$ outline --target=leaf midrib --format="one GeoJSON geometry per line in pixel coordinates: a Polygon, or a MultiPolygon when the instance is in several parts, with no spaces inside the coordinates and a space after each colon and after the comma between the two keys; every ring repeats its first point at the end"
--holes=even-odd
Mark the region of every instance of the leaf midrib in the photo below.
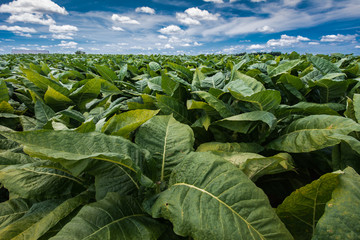
{"type": "Polygon", "coordinates": [[[197,187],[193,185],[185,183],[177,183],[171,186],[184,186],[197,190],[210,196],[221,204],[227,208],[234,214],[240,218],[247,226],[249,230],[250,233],[252,234],[252,233],[251,229],[255,231],[261,239],[265,240],[264,236],[256,229],[244,218],[238,213],[228,205],[216,196],[209,192],[203,189],[197,187]]]}

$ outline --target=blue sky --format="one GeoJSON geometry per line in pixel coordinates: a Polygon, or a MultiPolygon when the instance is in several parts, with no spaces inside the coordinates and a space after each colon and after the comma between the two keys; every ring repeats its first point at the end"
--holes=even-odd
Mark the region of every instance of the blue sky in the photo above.
{"type": "Polygon", "coordinates": [[[73,53],[77,50],[82,50],[87,53],[138,54],[185,54],[232,53],[262,51],[277,51],[286,52],[297,51],[301,53],[322,53],[326,54],[335,52],[360,54],[360,0],[192,0],[129,0],[125,1],[111,0],[92,1],[80,0],[0,0],[0,54],[10,53],[12,49],[37,49],[48,50],[52,53],[73,53]]]}

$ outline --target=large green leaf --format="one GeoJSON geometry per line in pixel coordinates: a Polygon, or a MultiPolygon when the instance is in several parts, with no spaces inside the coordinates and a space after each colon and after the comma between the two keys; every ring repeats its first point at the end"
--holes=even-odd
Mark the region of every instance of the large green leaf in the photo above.
{"type": "Polygon", "coordinates": [[[225,83],[225,75],[221,72],[219,72],[213,76],[209,77],[207,77],[201,81],[201,87],[204,88],[211,88],[220,89],[224,87],[225,83]]]}
{"type": "Polygon", "coordinates": [[[179,86],[180,84],[167,75],[168,74],[162,73],[161,78],[161,87],[164,92],[165,93],[170,96],[172,96],[179,86]]]}
{"type": "Polygon", "coordinates": [[[169,189],[161,193],[152,208],[152,213],[153,217],[162,217],[169,220],[173,223],[175,233],[182,236],[190,236],[195,239],[273,239],[292,239],[290,234],[272,209],[265,194],[251,182],[243,172],[230,163],[215,155],[208,153],[191,153],[174,169],[169,182],[169,189]]]}
{"type": "Polygon", "coordinates": [[[153,157],[156,161],[157,169],[160,173],[160,180],[163,181],[169,175],[173,168],[182,161],[183,156],[192,151],[194,142],[194,133],[190,127],[177,121],[170,115],[166,116],[156,116],[151,119],[140,127],[136,135],[135,142],[152,153],[153,157]]]}
{"type": "Polygon", "coordinates": [[[255,92],[259,92],[265,90],[266,90],[263,84],[259,81],[252,77],[238,71],[236,71],[234,78],[234,80],[238,79],[242,81],[255,92]]]}
{"type": "Polygon", "coordinates": [[[203,99],[220,114],[220,116],[224,117],[225,118],[234,115],[233,111],[230,106],[217,98],[211,94],[207,92],[203,91],[197,91],[193,93],[195,93],[201,97],[203,99]]]}
{"type": "Polygon", "coordinates": [[[324,215],[320,219],[316,226],[313,240],[318,240],[327,239],[331,240],[340,239],[348,240],[357,239],[360,234],[360,225],[358,224],[360,221],[360,186],[359,188],[360,176],[351,168],[349,167],[344,170],[344,174],[339,175],[339,183],[333,192],[330,201],[326,203],[324,215]]]}
{"type": "Polygon", "coordinates": [[[145,122],[154,116],[160,111],[158,110],[137,109],[139,110],[133,110],[123,113],[116,115],[109,119],[103,127],[101,131],[107,134],[122,136],[126,138],[128,138],[130,133],[136,129],[140,126],[145,122]]]}
{"type": "Polygon", "coordinates": [[[268,148],[281,151],[294,152],[308,152],[321,149],[338,144],[340,140],[328,137],[335,133],[346,135],[354,131],[360,131],[360,125],[353,121],[353,120],[338,116],[322,115],[312,115],[300,119],[293,122],[287,127],[282,135],[268,144],[268,148]]]}
{"type": "Polygon", "coordinates": [[[184,79],[188,81],[188,82],[192,81],[193,77],[193,72],[191,71],[187,68],[181,65],[176,64],[171,62],[168,62],[168,64],[171,68],[179,73],[186,78],[184,79]]]}
{"type": "Polygon", "coordinates": [[[141,240],[149,239],[156,240],[162,233],[163,229],[161,225],[142,211],[141,207],[134,199],[121,197],[121,196],[115,193],[109,193],[105,198],[97,202],[86,205],[80,211],[55,237],[50,240],[78,239],[98,239],[107,240],[118,239],[141,240]]]}
{"type": "Polygon", "coordinates": [[[148,153],[142,150],[130,141],[118,136],[110,136],[99,132],[81,133],[73,131],[58,131],[38,130],[40,131],[20,132],[12,132],[0,133],[8,138],[21,143],[24,147],[24,151],[33,156],[49,159],[59,162],[64,166],[70,170],[73,174],[78,175],[90,165],[94,163],[88,159],[96,159],[116,163],[134,172],[139,172],[138,166],[141,166],[148,153]]]}
{"type": "Polygon", "coordinates": [[[88,80],[83,80],[87,82],[86,83],[80,87],[74,90],[69,96],[81,109],[85,107],[86,103],[87,103],[95,98],[99,95],[101,88],[101,81],[98,81],[100,80],[96,78],[88,80]]]}
{"type": "Polygon", "coordinates": [[[281,64],[274,68],[269,71],[268,73],[270,77],[275,77],[281,74],[285,73],[289,71],[293,68],[303,62],[301,61],[303,60],[292,60],[281,64]]]}
{"type": "Polygon", "coordinates": [[[360,123],[360,94],[354,94],[353,99],[353,109],[355,117],[358,123],[359,121],[360,123]]]}
{"type": "Polygon", "coordinates": [[[55,112],[50,107],[40,100],[38,100],[35,104],[34,111],[35,109],[35,116],[37,120],[37,126],[40,128],[42,128],[47,122],[51,120],[51,118],[55,116],[55,112]]]}
{"type": "MultiPolygon", "coordinates": [[[[334,115],[339,116],[338,111],[333,109],[335,108],[331,105],[335,105],[335,102],[334,104],[328,103],[321,104],[308,102],[301,102],[291,106],[285,105],[280,105],[279,109],[277,109],[276,114],[278,116],[282,117],[291,115],[295,114],[302,115],[317,115],[321,114],[328,115],[334,115]]],[[[341,106],[343,106],[342,103],[341,106]]]]}
{"type": "Polygon", "coordinates": [[[5,101],[7,102],[10,99],[8,89],[5,82],[2,80],[0,80],[0,102],[5,101]]]}
{"type": "Polygon", "coordinates": [[[68,199],[57,206],[53,203],[54,204],[44,204],[44,210],[39,208],[43,207],[41,203],[36,204],[21,218],[17,221],[0,230],[0,239],[4,239],[21,240],[19,239],[37,240],[60,221],[80,206],[86,204],[91,196],[91,192],[85,192],[73,198],[68,199]]]}
{"type": "Polygon", "coordinates": [[[102,77],[108,81],[113,82],[118,78],[114,71],[110,69],[110,68],[105,65],[98,65],[96,64],[94,65],[97,71],[99,72],[102,77]]]}
{"type": "Polygon", "coordinates": [[[0,229],[4,228],[5,227],[13,222],[17,220],[27,213],[31,206],[31,201],[30,201],[26,199],[18,198],[14,198],[16,199],[11,199],[7,201],[0,203],[0,229]]]}
{"type": "Polygon", "coordinates": [[[72,104],[72,100],[67,97],[49,86],[46,92],[45,91],[44,99],[45,103],[54,108],[55,109],[63,109],[72,104]]]}
{"type": "Polygon", "coordinates": [[[324,74],[331,73],[341,73],[341,71],[336,65],[325,59],[317,56],[308,56],[309,61],[319,70],[324,74]]]}
{"type": "Polygon", "coordinates": [[[345,95],[345,93],[348,87],[349,82],[347,81],[340,81],[327,79],[323,79],[323,80],[316,81],[312,83],[313,82],[309,82],[309,86],[312,87],[316,87],[314,88],[318,90],[319,97],[321,102],[326,103],[332,100],[340,97],[345,95]]]}
{"type": "Polygon", "coordinates": [[[339,182],[337,173],[329,173],[320,177],[320,179],[316,180],[309,184],[299,189],[298,189],[285,199],[282,204],[277,207],[276,211],[281,220],[283,221],[290,232],[291,232],[295,239],[304,240],[311,239],[318,221],[322,215],[323,215],[326,203],[331,199],[331,195],[333,191],[337,186],[339,182]]]}
{"type": "Polygon", "coordinates": [[[68,174],[66,170],[61,169],[57,164],[39,161],[39,162],[16,165],[11,165],[0,170],[0,182],[8,189],[10,193],[15,194],[23,198],[46,199],[70,194],[74,183],[81,184],[79,180],[70,174],[68,174]]]}
{"type": "Polygon", "coordinates": [[[242,94],[235,92],[230,89],[231,90],[229,90],[232,96],[239,100],[243,102],[246,108],[251,111],[272,111],[276,109],[280,105],[281,99],[281,94],[279,91],[273,90],[267,90],[255,93],[249,96],[242,96],[242,94]]]}
{"type": "Polygon", "coordinates": [[[263,147],[260,145],[256,143],[238,143],[236,142],[230,143],[210,142],[206,143],[204,143],[199,146],[198,147],[196,151],[199,152],[205,152],[209,151],[214,152],[248,152],[257,153],[262,151],[263,147]]]}
{"type": "Polygon", "coordinates": [[[262,111],[252,111],[254,112],[249,112],[238,115],[237,115],[220,120],[213,123],[214,125],[218,125],[231,130],[234,131],[242,133],[248,133],[252,131],[260,122],[264,123],[269,127],[267,128],[271,129],[275,126],[276,122],[276,117],[272,114],[268,112],[262,111]]]}
{"type": "Polygon", "coordinates": [[[158,106],[162,113],[168,115],[173,114],[174,118],[181,122],[188,124],[192,123],[188,120],[189,116],[186,106],[183,103],[172,97],[164,95],[159,95],[159,93],[156,97],[157,102],[157,106],[158,106]]]}

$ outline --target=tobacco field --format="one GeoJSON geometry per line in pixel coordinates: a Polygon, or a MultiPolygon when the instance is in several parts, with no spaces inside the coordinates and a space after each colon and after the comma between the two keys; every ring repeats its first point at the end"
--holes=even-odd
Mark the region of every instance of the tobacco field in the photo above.
{"type": "Polygon", "coordinates": [[[176,56],[154,55],[0,55],[0,239],[104,240],[115,239],[200,239],[213,240],[226,239],[278,240],[297,239],[301,240],[358,239],[360,235],[360,91],[360,56],[338,54],[326,55],[301,55],[294,53],[275,56],[269,54],[176,56]]]}

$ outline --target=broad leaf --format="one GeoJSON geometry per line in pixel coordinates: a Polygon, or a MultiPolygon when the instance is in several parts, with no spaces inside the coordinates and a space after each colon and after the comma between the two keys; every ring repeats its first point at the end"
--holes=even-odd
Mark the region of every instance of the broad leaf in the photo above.
{"type": "Polygon", "coordinates": [[[82,208],[78,214],[54,237],[50,240],[79,239],[102,239],[106,240],[115,239],[127,239],[131,240],[146,239],[157,239],[162,233],[162,226],[156,221],[143,212],[140,205],[134,199],[121,197],[115,193],[109,193],[104,199],[94,203],[89,204],[82,208]]]}
{"type": "Polygon", "coordinates": [[[281,95],[279,91],[273,90],[267,90],[255,93],[250,96],[241,96],[243,95],[236,92],[235,92],[230,89],[231,90],[229,90],[232,96],[241,101],[244,102],[245,107],[250,111],[272,111],[276,109],[280,105],[281,99],[281,95]]]}
{"type": "Polygon", "coordinates": [[[130,133],[157,114],[160,111],[158,110],[137,109],[139,110],[133,110],[123,113],[114,116],[108,120],[102,129],[102,133],[103,132],[107,134],[122,136],[126,138],[128,138],[130,133]]]}
{"type": "Polygon", "coordinates": [[[220,120],[213,123],[214,125],[218,125],[231,130],[242,133],[248,133],[252,131],[260,122],[264,123],[269,127],[267,128],[272,129],[274,127],[276,123],[276,119],[274,115],[268,112],[262,111],[255,111],[251,112],[245,113],[238,115],[237,115],[220,120]]]}
{"type": "Polygon", "coordinates": [[[302,118],[293,122],[287,127],[282,135],[273,141],[269,143],[268,148],[280,151],[295,152],[308,152],[321,149],[338,144],[340,140],[328,137],[335,133],[346,135],[353,131],[360,131],[360,125],[352,120],[343,117],[326,115],[314,115],[302,118]]]}
{"type": "Polygon", "coordinates": [[[204,88],[213,88],[220,89],[224,87],[225,83],[225,77],[223,73],[222,72],[218,72],[218,73],[211,77],[207,77],[203,80],[201,82],[201,87],[204,88]]]}
{"type": "Polygon", "coordinates": [[[45,91],[44,99],[45,103],[52,107],[54,107],[54,109],[62,109],[72,104],[72,100],[67,97],[49,86],[46,92],[45,91]]]}
{"type": "Polygon", "coordinates": [[[105,65],[96,65],[96,64],[94,65],[96,69],[100,74],[102,77],[108,81],[113,82],[117,79],[117,74],[116,76],[115,72],[105,65]]]}
{"type": "Polygon", "coordinates": [[[235,143],[237,142],[229,143],[210,142],[202,144],[197,148],[196,152],[208,152],[206,151],[214,152],[248,152],[257,153],[262,151],[263,150],[262,146],[256,143],[235,143]]]}
{"type": "Polygon", "coordinates": [[[293,239],[281,221],[280,221],[271,207],[265,194],[250,181],[244,173],[240,170],[230,163],[215,155],[208,153],[191,153],[174,169],[169,182],[169,189],[161,193],[152,208],[152,213],[153,217],[162,217],[169,220],[173,223],[175,233],[182,236],[190,236],[195,239],[284,239],[293,239]]]}
{"type": "Polygon", "coordinates": [[[174,117],[174,118],[183,123],[189,124],[191,123],[188,118],[189,118],[189,115],[186,107],[183,103],[172,97],[164,95],[159,95],[159,93],[156,97],[157,103],[157,105],[163,114],[170,115],[171,113],[174,117]]]}
{"type": "Polygon", "coordinates": [[[285,223],[287,229],[291,232],[295,239],[301,239],[306,240],[311,238],[314,232],[316,224],[322,215],[323,215],[326,203],[331,199],[331,195],[333,191],[337,186],[339,182],[338,177],[339,174],[333,173],[329,173],[320,177],[320,179],[316,180],[309,184],[299,189],[298,189],[285,199],[282,204],[277,207],[276,211],[281,220],[285,223]]]}
{"type": "Polygon", "coordinates": [[[160,173],[160,180],[163,181],[169,175],[173,168],[182,161],[183,156],[192,151],[194,142],[194,135],[192,129],[187,125],[178,122],[170,115],[168,116],[156,116],[151,119],[140,127],[136,135],[135,142],[152,153],[153,157],[156,162],[157,169],[160,173]]]}
{"type": "Polygon", "coordinates": [[[308,56],[309,61],[319,70],[324,74],[331,73],[341,73],[341,71],[336,65],[325,59],[317,56],[308,56]]]}
{"type": "Polygon", "coordinates": [[[340,238],[346,240],[357,239],[360,233],[360,227],[358,223],[360,222],[360,210],[358,206],[360,205],[360,189],[359,185],[360,177],[352,168],[349,167],[344,170],[344,174],[339,175],[339,183],[333,192],[330,201],[326,203],[325,212],[317,224],[315,230],[313,240],[327,239],[331,240],[340,238]]]}
{"type": "Polygon", "coordinates": [[[232,116],[234,114],[230,106],[225,103],[217,98],[211,94],[207,92],[203,91],[197,91],[193,93],[195,93],[201,97],[203,99],[220,114],[220,116],[224,117],[224,118],[232,116]]]}
{"type": "Polygon", "coordinates": [[[301,61],[303,60],[290,60],[292,61],[288,61],[279,65],[273,69],[269,71],[268,72],[269,76],[271,77],[275,77],[281,74],[285,73],[289,71],[293,68],[303,62],[301,61]]]}
{"type": "Polygon", "coordinates": [[[19,198],[15,198],[17,199],[11,199],[7,201],[0,203],[0,229],[4,228],[5,227],[13,222],[17,220],[27,213],[30,208],[32,204],[30,200],[19,198]]]}
{"type": "Polygon", "coordinates": [[[8,102],[6,101],[9,101],[10,97],[9,96],[8,89],[5,82],[6,81],[0,80],[0,102],[4,101],[8,102]]]}

